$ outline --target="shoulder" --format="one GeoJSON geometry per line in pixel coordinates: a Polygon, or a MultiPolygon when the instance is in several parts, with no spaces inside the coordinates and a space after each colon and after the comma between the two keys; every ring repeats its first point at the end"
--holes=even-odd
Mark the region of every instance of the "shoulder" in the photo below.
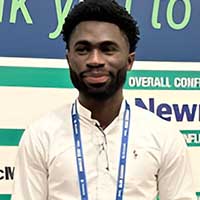
{"type": "Polygon", "coordinates": [[[34,140],[39,140],[43,141],[52,139],[52,136],[53,138],[55,134],[59,134],[59,131],[56,130],[58,130],[65,125],[69,124],[71,117],[70,119],[71,113],[71,104],[67,104],[58,108],[43,115],[38,119],[31,123],[25,130],[22,139],[25,140],[29,138],[29,139],[34,140]]]}
{"type": "Polygon", "coordinates": [[[73,104],[66,104],[54,110],[48,112],[43,115],[38,119],[33,122],[29,127],[35,128],[39,128],[50,129],[48,128],[54,129],[58,127],[59,125],[67,120],[68,120],[69,117],[71,113],[71,105],[73,104]]]}
{"type": "Polygon", "coordinates": [[[160,148],[164,148],[165,146],[168,150],[169,149],[171,145],[177,148],[181,146],[185,149],[186,144],[184,140],[184,138],[180,131],[174,123],[165,120],[156,115],[156,114],[144,109],[137,106],[133,103],[129,101],[130,102],[131,110],[131,118],[133,125],[133,130],[136,130],[137,134],[135,134],[135,137],[138,137],[140,140],[138,141],[141,141],[141,137],[144,141],[145,140],[147,144],[151,141],[155,144],[160,148]]]}
{"type": "Polygon", "coordinates": [[[147,125],[148,127],[149,128],[163,128],[167,126],[168,128],[172,127],[170,122],[163,119],[158,116],[154,113],[148,110],[135,105],[136,104],[131,103],[131,113],[133,120],[135,120],[137,123],[142,124],[144,125],[144,122],[146,127],[147,125]]]}

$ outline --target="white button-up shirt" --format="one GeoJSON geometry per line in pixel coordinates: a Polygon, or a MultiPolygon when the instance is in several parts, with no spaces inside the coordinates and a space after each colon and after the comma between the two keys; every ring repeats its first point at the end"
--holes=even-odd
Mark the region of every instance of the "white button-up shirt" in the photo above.
{"type": "MultiPolygon", "coordinates": [[[[166,122],[148,111],[138,108],[133,104],[129,102],[131,109],[131,116],[129,136],[127,156],[125,180],[123,200],[155,200],[159,192],[160,200],[194,200],[195,198],[191,171],[185,142],[180,132],[174,129],[169,122],[166,122]]],[[[14,187],[12,200],[81,200],[74,142],[71,114],[72,104],[65,106],[58,110],[48,114],[30,126],[25,132],[20,143],[19,151],[16,163],[14,187]]],[[[80,119],[80,124],[83,152],[89,200],[115,200],[116,196],[117,182],[122,132],[123,115],[125,110],[125,102],[123,101],[119,114],[109,126],[102,131],[97,120],[91,118],[91,112],[78,103],[78,111],[80,119]]]]}

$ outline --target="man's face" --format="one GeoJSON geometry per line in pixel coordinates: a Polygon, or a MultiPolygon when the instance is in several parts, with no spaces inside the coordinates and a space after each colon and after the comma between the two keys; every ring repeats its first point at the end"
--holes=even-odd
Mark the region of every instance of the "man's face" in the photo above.
{"type": "Polygon", "coordinates": [[[75,87],[79,90],[80,94],[86,95],[86,96],[94,98],[98,100],[107,99],[115,94],[119,90],[121,90],[125,81],[126,77],[126,73],[131,67],[134,59],[134,53],[129,54],[129,47],[127,39],[125,35],[120,30],[116,25],[109,23],[105,22],[91,21],[86,21],[78,24],[73,32],[72,32],[69,44],[69,49],[67,57],[70,69],[70,73],[71,79],[75,87]]]}

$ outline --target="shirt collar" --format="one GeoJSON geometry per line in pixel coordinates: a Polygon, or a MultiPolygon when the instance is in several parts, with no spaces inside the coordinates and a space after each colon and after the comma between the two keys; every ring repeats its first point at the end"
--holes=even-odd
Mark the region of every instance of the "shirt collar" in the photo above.
{"type": "MultiPolygon", "coordinates": [[[[77,106],[77,110],[80,117],[86,118],[86,119],[94,121],[95,120],[96,122],[96,120],[91,118],[92,113],[91,112],[91,111],[86,108],[82,105],[80,103],[78,99],[76,101],[77,106]]],[[[123,120],[123,117],[125,109],[126,100],[124,99],[123,99],[120,110],[119,115],[116,117],[121,120],[122,118],[123,120]]]]}
{"type": "Polygon", "coordinates": [[[91,119],[91,115],[92,115],[91,111],[82,105],[80,103],[78,99],[76,101],[77,109],[79,116],[86,118],[91,119]]]}

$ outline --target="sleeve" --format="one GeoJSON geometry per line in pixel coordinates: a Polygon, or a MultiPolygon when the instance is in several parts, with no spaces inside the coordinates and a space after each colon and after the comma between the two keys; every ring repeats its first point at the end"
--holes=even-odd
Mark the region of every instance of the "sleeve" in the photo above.
{"type": "Polygon", "coordinates": [[[29,129],[24,132],[20,143],[16,160],[14,176],[13,191],[11,200],[47,200],[48,186],[47,180],[48,176],[48,171],[46,165],[47,153],[45,149],[45,145],[43,139],[45,138],[40,138],[41,134],[37,131],[33,129],[29,129]]]}
{"type": "Polygon", "coordinates": [[[160,200],[194,200],[196,199],[194,189],[192,173],[190,165],[190,162],[188,154],[188,150],[186,144],[182,135],[177,130],[177,134],[173,132],[175,135],[172,140],[167,137],[166,141],[163,154],[161,159],[162,161],[161,167],[158,176],[158,185],[160,200]]]}

